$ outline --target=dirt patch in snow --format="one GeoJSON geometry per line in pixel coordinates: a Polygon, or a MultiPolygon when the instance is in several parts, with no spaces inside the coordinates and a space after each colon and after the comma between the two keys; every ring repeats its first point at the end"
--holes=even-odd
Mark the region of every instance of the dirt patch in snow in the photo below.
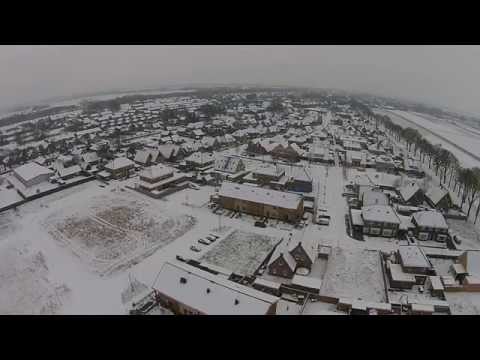
{"type": "Polygon", "coordinates": [[[195,225],[196,219],[190,215],[176,214],[171,211],[167,212],[155,205],[142,199],[136,194],[128,192],[111,192],[93,198],[81,199],[68,207],[52,214],[44,223],[53,237],[68,247],[83,261],[88,263],[94,270],[102,275],[106,275],[127,268],[186,233],[195,225]]]}

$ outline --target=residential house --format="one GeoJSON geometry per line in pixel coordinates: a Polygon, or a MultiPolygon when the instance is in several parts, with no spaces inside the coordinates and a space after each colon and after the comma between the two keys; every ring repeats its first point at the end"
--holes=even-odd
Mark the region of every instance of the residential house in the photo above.
{"type": "Polygon", "coordinates": [[[156,162],[163,161],[172,162],[176,162],[180,160],[185,156],[185,152],[180,146],[172,144],[162,144],[164,145],[159,145],[157,149],[158,149],[159,155],[156,160],[156,162]]]}
{"type": "Polygon", "coordinates": [[[444,188],[435,186],[431,186],[425,194],[425,201],[432,207],[438,210],[443,210],[445,211],[449,209],[453,206],[453,202],[449,191],[444,188]]]}
{"type": "Polygon", "coordinates": [[[228,156],[221,156],[215,160],[215,163],[214,167],[215,171],[231,174],[234,174],[245,170],[245,165],[242,159],[238,157],[228,156]]]}
{"type": "Polygon", "coordinates": [[[200,169],[213,165],[213,164],[215,160],[214,154],[210,153],[200,152],[196,152],[184,159],[188,167],[197,168],[195,169],[200,169]]]}
{"type": "Polygon", "coordinates": [[[304,209],[304,203],[303,196],[296,194],[262,188],[254,186],[239,184],[228,182],[223,182],[218,193],[218,202],[224,208],[263,217],[279,219],[285,221],[294,223],[299,221],[303,215],[304,209]]]}
{"type": "Polygon", "coordinates": [[[412,222],[415,227],[414,229],[414,233],[417,238],[424,241],[429,240],[433,240],[441,242],[446,242],[448,235],[448,226],[443,215],[437,211],[420,211],[414,213],[412,217],[412,222]]]}
{"type": "Polygon", "coordinates": [[[182,262],[167,261],[162,267],[153,285],[157,300],[176,314],[188,315],[192,314],[201,315],[274,315],[279,298],[277,297],[229,280],[223,276],[214,274],[182,262]]]}
{"type": "Polygon", "coordinates": [[[31,187],[50,180],[50,178],[54,175],[53,171],[34,162],[30,162],[14,169],[13,172],[14,177],[20,181],[25,187],[31,187]]]}
{"type": "Polygon", "coordinates": [[[363,224],[363,228],[362,230],[364,235],[390,237],[394,237],[397,235],[401,221],[392,207],[383,205],[369,205],[371,206],[362,207],[361,212],[361,217],[363,224]]]}
{"type": "Polygon", "coordinates": [[[425,199],[424,192],[416,182],[412,181],[407,183],[398,190],[398,194],[399,194],[403,203],[408,205],[415,206],[422,205],[425,199]]]}
{"type": "Polygon", "coordinates": [[[313,190],[313,183],[312,176],[308,170],[304,167],[294,167],[292,175],[287,185],[287,187],[290,191],[299,192],[311,193],[313,190]]]}
{"type": "Polygon", "coordinates": [[[150,166],[152,162],[152,155],[150,151],[148,150],[137,150],[135,155],[134,162],[139,165],[146,166],[150,166]]]}
{"type": "Polygon", "coordinates": [[[134,167],[134,162],[124,157],[122,157],[114,159],[105,165],[105,169],[110,175],[112,177],[116,179],[122,178],[124,177],[128,177],[131,171],[134,167]]]}

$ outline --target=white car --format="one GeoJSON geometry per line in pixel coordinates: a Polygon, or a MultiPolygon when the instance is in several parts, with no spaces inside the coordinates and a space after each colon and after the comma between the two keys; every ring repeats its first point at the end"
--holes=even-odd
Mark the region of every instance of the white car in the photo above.
{"type": "Polygon", "coordinates": [[[190,248],[190,250],[196,252],[200,252],[201,250],[200,248],[194,245],[193,244],[190,248]]]}

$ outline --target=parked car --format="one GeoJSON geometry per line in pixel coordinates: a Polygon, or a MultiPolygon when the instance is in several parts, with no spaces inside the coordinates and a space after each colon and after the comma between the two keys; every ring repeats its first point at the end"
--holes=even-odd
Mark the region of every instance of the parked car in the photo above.
{"type": "Polygon", "coordinates": [[[218,239],[210,235],[206,236],[205,238],[211,242],[214,242],[218,239]]]}
{"type": "Polygon", "coordinates": [[[197,185],[193,183],[189,183],[189,185],[192,189],[196,190],[200,190],[200,186],[197,185]]]}
{"type": "Polygon", "coordinates": [[[256,221],[254,225],[254,226],[264,228],[266,228],[266,224],[265,223],[260,221],[256,221]]]}
{"type": "Polygon", "coordinates": [[[202,238],[198,240],[198,243],[206,245],[210,245],[210,242],[209,241],[202,238]]]}
{"type": "Polygon", "coordinates": [[[190,248],[190,250],[196,252],[200,252],[201,250],[200,248],[194,245],[193,244],[190,248]]]}
{"type": "Polygon", "coordinates": [[[220,236],[212,233],[211,233],[208,235],[216,239],[220,238],[220,236]]]}

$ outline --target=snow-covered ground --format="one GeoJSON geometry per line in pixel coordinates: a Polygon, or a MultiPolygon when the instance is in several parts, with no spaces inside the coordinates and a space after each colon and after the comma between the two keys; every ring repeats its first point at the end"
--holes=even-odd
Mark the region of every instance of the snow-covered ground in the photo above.
{"type": "Polygon", "coordinates": [[[447,302],[450,304],[450,308],[452,315],[480,315],[480,292],[446,292],[445,294],[447,302]]]}
{"type": "Polygon", "coordinates": [[[58,204],[59,210],[54,212],[46,218],[43,224],[53,238],[71,249],[73,253],[102,274],[107,274],[118,269],[129,265],[174,240],[185,233],[194,226],[196,220],[192,216],[176,213],[173,209],[168,211],[158,202],[147,201],[145,196],[130,190],[119,191],[113,188],[100,193],[90,191],[77,196],[73,196],[58,204]]]}
{"type": "Polygon", "coordinates": [[[234,230],[227,235],[221,242],[206,253],[200,259],[200,261],[227,268],[238,274],[245,275],[252,275],[255,271],[262,263],[273,248],[281,240],[273,237],[238,230],[234,230]]]}
{"type": "Polygon", "coordinates": [[[359,299],[369,301],[382,302],[386,301],[384,284],[382,272],[380,256],[378,252],[361,249],[343,248],[337,247],[332,249],[320,292],[322,296],[359,299]]]}
{"type": "Polygon", "coordinates": [[[459,126],[457,122],[438,119],[427,115],[415,113],[396,110],[383,110],[375,109],[376,113],[389,116],[392,121],[403,127],[409,127],[416,128],[420,133],[423,136],[433,144],[441,144],[442,147],[452,152],[459,160],[463,166],[469,167],[480,166],[480,161],[458,148],[459,147],[480,157],[480,133],[477,131],[472,131],[467,127],[463,129],[463,125],[459,126]],[[455,144],[455,146],[441,138],[439,136],[446,138],[455,144]]]}

